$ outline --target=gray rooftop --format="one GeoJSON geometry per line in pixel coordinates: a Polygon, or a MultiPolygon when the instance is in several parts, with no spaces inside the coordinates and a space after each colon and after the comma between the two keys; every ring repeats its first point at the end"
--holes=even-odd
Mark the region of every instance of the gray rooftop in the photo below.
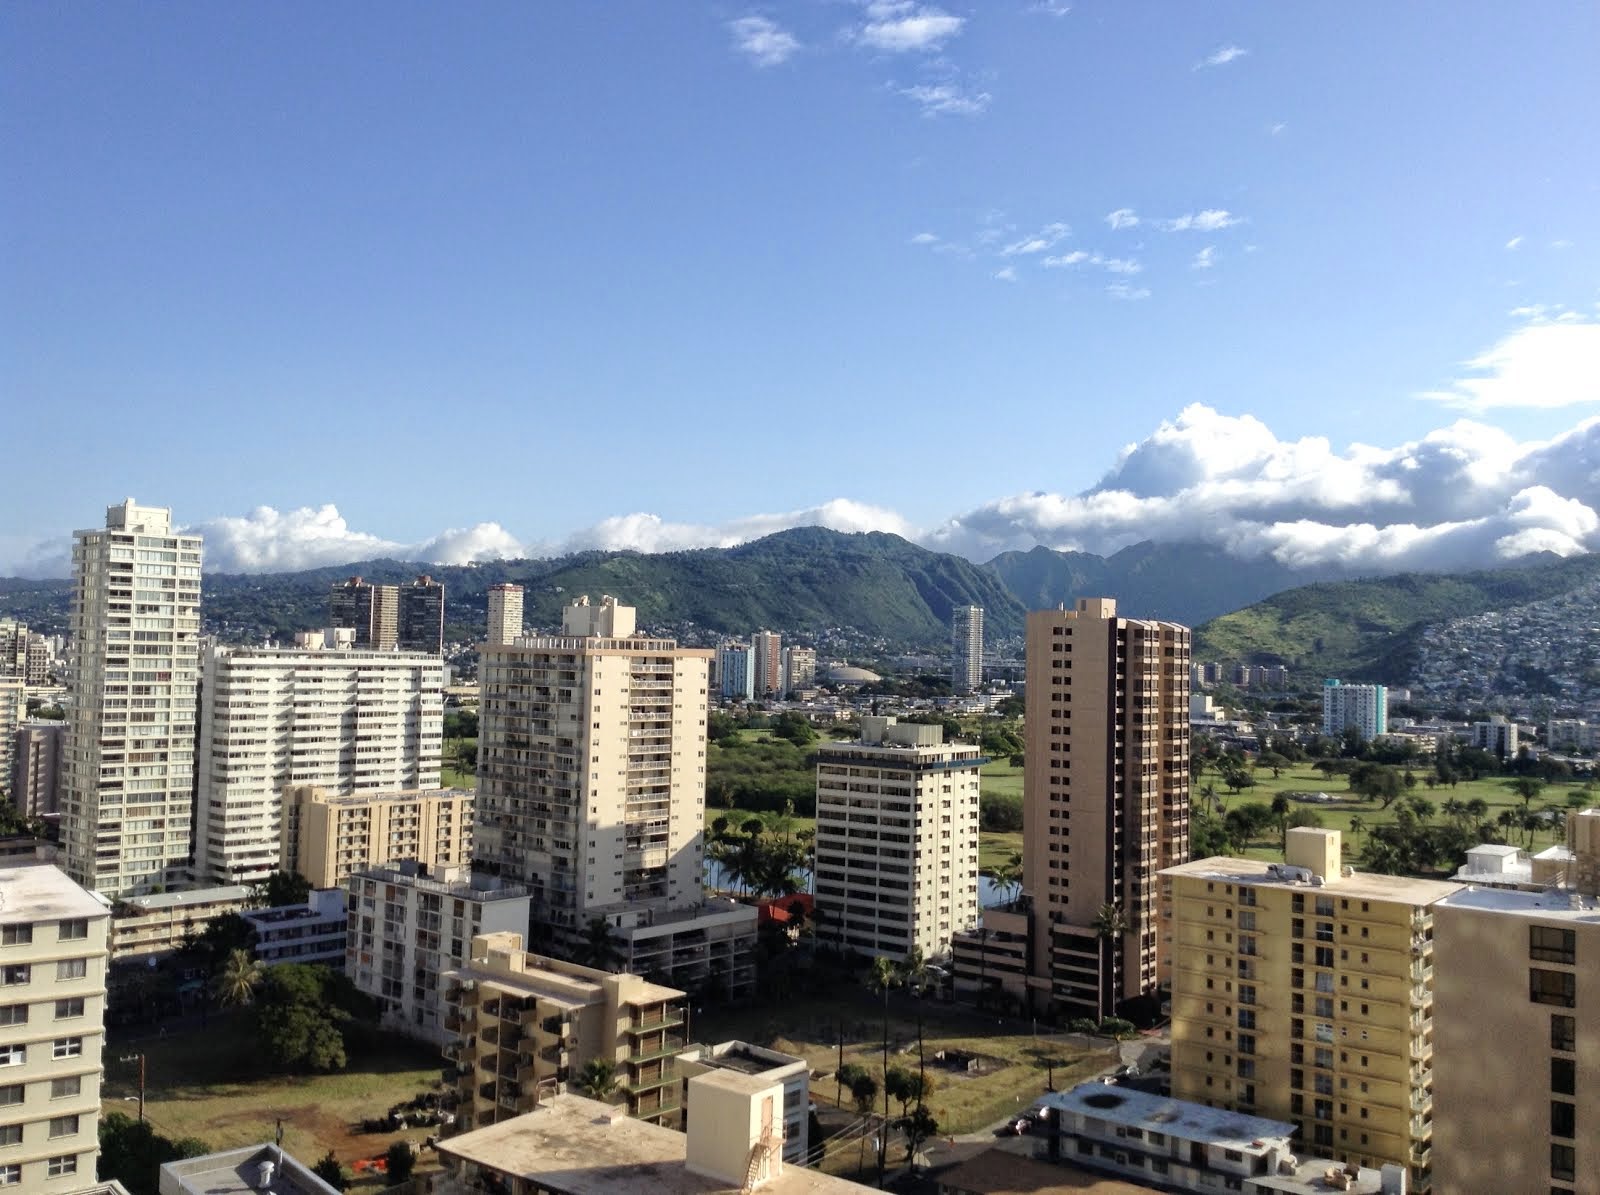
{"type": "Polygon", "coordinates": [[[194,907],[209,904],[242,902],[250,897],[251,887],[243,885],[228,885],[154,894],[127,898],[125,903],[145,912],[171,908],[194,907]]]}
{"type": "Polygon", "coordinates": [[[1438,909],[1469,909],[1518,916],[1600,923],[1600,897],[1586,896],[1569,889],[1534,892],[1494,888],[1468,887],[1438,902],[1438,909]]]}
{"type": "Polygon", "coordinates": [[[1090,1081],[1068,1091],[1046,1095],[1038,1104],[1108,1122],[1258,1155],[1275,1146],[1286,1146],[1296,1129],[1290,1124],[1148,1093],[1129,1087],[1090,1081]]]}
{"type": "Polygon", "coordinates": [[[18,856],[5,859],[0,869],[0,924],[83,918],[108,917],[110,911],[107,905],[71,880],[66,874],[52,864],[18,856]]]}
{"type": "Polygon", "coordinates": [[[336,1189],[324,1182],[291,1155],[272,1145],[264,1143],[168,1163],[161,1167],[158,1188],[160,1195],[338,1195],[336,1189]],[[269,1187],[260,1185],[261,1162],[273,1162],[274,1175],[269,1187]]]}

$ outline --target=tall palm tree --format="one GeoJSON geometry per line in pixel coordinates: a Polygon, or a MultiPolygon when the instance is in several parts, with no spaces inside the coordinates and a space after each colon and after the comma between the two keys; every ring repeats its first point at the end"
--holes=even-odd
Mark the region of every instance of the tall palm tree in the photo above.
{"type": "Polygon", "coordinates": [[[618,1084],[615,1062],[604,1058],[595,1058],[587,1062],[579,1072],[574,1082],[579,1091],[588,1098],[605,1102],[610,1100],[617,1090],[618,1084]]]}
{"type": "Polygon", "coordinates": [[[888,1084],[888,1003],[890,990],[903,982],[900,967],[892,960],[884,956],[879,956],[874,959],[868,978],[868,986],[875,992],[881,992],[883,999],[882,1063],[885,1080],[883,1087],[884,1101],[883,1126],[878,1135],[878,1158],[879,1184],[881,1188],[886,1159],[887,1131],[890,1110],[888,1084]]]}
{"type": "Polygon", "coordinates": [[[220,1003],[228,1007],[247,1005],[253,1003],[254,991],[263,978],[263,966],[246,949],[236,948],[231,951],[216,978],[216,991],[220,1003]]]}
{"type": "Polygon", "coordinates": [[[1119,978],[1121,955],[1119,939],[1128,932],[1130,927],[1126,915],[1117,902],[1109,902],[1101,906],[1092,923],[1101,945],[1101,977],[1097,992],[1097,1007],[1099,1018],[1103,1019],[1114,1012],[1115,993],[1119,990],[1119,978]],[[1113,1006],[1108,1011],[1106,998],[1108,990],[1112,997],[1113,1006]]]}
{"type": "Polygon", "coordinates": [[[599,916],[590,919],[585,928],[584,940],[579,950],[580,956],[585,965],[601,970],[609,971],[622,962],[622,954],[610,923],[606,918],[599,916]]]}
{"type": "Polygon", "coordinates": [[[1366,824],[1359,814],[1354,814],[1350,819],[1349,825],[1352,836],[1357,839],[1357,846],[1359,849],[1359,836],[1366,828],[1366,824]]]}

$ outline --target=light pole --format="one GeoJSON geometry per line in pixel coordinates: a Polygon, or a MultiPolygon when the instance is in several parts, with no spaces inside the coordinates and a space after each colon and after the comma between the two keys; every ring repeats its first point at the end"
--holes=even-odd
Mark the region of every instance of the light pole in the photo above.
{"type": "Polygon", "coordinates": [[[146,1057],[143,1052],[120,1057],[121,1062],[138,1062],[139,1071],[138,1118],[142,1124],[144,1120],[144,1114],[146,1079],[146,1057]]]}

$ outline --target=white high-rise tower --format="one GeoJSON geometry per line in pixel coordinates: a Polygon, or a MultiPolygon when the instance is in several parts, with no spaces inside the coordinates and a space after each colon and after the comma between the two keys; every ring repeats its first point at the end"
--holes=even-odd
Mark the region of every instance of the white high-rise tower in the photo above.
{"type": "Polygon", "coordinates": [[[524,588],[520,585],[509,583],[492,585],[487,594],[488,610],[486,644],[493,646],[508,645],[522,634],[524,614],[524,588]]]}
{"type": "Polygon", "coordinates": [[[953,650],[952,689],[957,694],[970,694],[981,688],[984,633],[984,610],[979,605],[957,606],[952,610],[952,640],[953,650]]]}
{"type": "Polygon", "coordinates": [[[64,768],[62,836],[68,872],[76,882],[112,898],[142,894],[187,882],[191,843],[202,538],[174,534],[170,508],[139,506],[129,499],[107,510],[105,529],[75,531],[70,660],[70,698],[64,768]]]}

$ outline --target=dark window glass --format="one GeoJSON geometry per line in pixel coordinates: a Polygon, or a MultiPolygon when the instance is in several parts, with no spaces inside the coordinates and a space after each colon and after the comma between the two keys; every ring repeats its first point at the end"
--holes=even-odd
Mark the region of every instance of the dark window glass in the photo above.
{"type": "Polygon", "coordinates": [[[1571,1059],[1553,1058],[1551,1062],[1551,1091],[1556,1094],[1575,1095],[1575,1061],[1571,1059]]]}
{"type": "Polygon", "coordinates": [[[1552,1100],[1551,1105],[1551,1136],[1571,1139],[1575,1138],[1575,1104],[1552,1100]]]}
{"type": "Polygon", "coordinates": [[[1530,956],[1533,960],[1560,963],[1571,965],[1575,963],[1575,930],[1552,927],[1534,926],[1530,928],[1530,956]]]}
{"type": "Polygon", "coordinates": [[[1575,1006],[1575,975],[1571,973],[1532,968],[1530,972],[1530,998],[1533,1002],[1570,1008],[1575,1006]]]}
{"type": "Polygon", "coordinates": [[[1575,1017],[1554,1013],[1551,1018],[1551,1049],[1569,1052],[1575,1051],[1575,1017]]]}

